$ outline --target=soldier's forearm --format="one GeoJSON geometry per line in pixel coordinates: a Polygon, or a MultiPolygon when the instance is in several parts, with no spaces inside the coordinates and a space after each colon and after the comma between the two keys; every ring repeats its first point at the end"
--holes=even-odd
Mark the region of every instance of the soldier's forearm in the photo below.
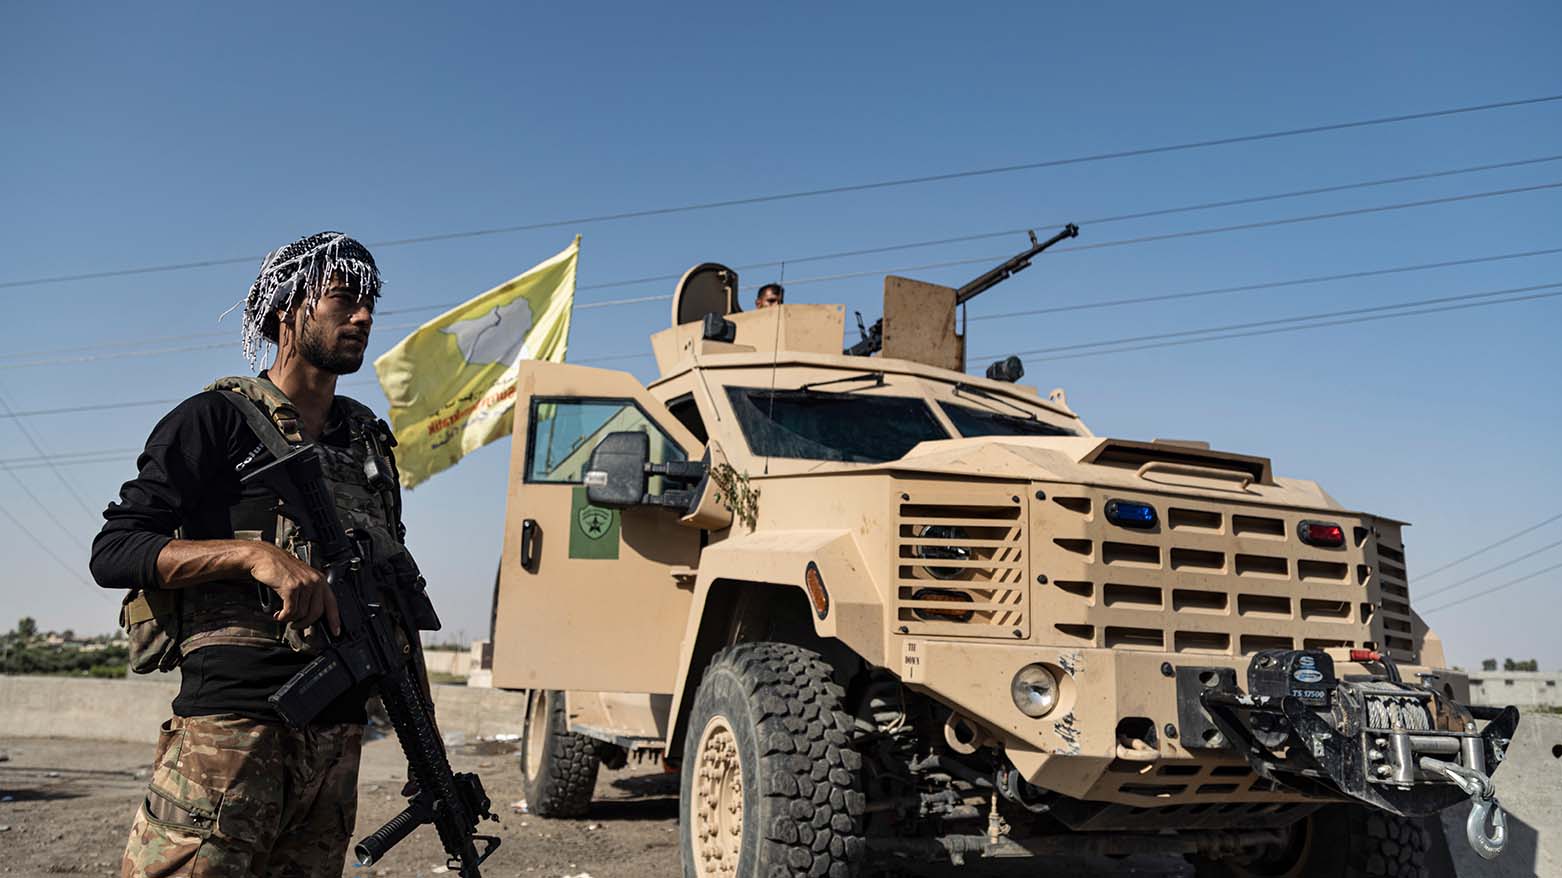
{"type": "Polygon", "coordinates": [[[165,588],[182,588],[219,580],[231,579],[249,574],[255,561],[258,542],[247,540],[187,540],[175,539],[166,544],[160,551],[156,560],[156,568],[161,586],[165,588]]]}

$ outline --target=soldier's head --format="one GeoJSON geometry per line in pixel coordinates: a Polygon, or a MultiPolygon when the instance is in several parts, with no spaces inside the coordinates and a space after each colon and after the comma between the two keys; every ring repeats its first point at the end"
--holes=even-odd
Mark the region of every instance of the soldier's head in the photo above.
{"type": "Polygon", "coordinates": [[[764,284],[757,292],[755,300],[756,310],[784,303],[785,288],[779,283],[772,283],[764,284]]]}
{"type": "Polygon", "coordinates": [[[317,368],[336,374],[349,374],[361,368],[373,319],[373,310],[381,288],[380,277],[372,255],[361,243],[338,232],[322,232],[288,244],[267,256],[245,302],[243,329],[244,352],[253,367],[267,345],[275,345],[280,358],[296,355],[317,368]]]}

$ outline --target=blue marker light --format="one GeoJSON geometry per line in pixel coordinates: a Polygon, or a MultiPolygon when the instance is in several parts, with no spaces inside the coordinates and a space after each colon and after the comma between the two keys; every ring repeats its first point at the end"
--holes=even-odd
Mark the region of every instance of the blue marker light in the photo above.
{"type": "Polygon", "coordinates": [[[1157,523],[1157,515],[1154,507],[1149,504],[1122,500],[1109,500],[1105,506],[1105,517],[1112,523],[1126,528],[1145,529],[1154,527],[1157,523]]]}

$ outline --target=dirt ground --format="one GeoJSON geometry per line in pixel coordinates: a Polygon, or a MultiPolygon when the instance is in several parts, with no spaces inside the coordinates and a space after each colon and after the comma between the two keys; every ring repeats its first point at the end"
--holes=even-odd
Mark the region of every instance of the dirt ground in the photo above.
{"type": "MultiPolygon", "coordinates": [[[[58,874],[115,875],[132,815],[143,797],[152,750],[148,744],[29,738],[0,741],[0,824],[0,875],[32,878],[58,874]]],[[[581,821],[549,820],[515,812],[511,805],[522,798],[514,754],[506,746],[482,742],[453,749],[456,770],[478,770],[503,822],[492,831],[503,839],[501,847],[482,869],[487,875],[556,878],[672,878],[681,874],[677,842],[677,789],[675,779],[657,769],[602,771],[591,816],[581,821]]],[[[366,744],[361,772],[359,817],[355,839],[389,819],[405,804],[399,793],[406,767],[393,740],[383,739],[366,744]]],[[[420,829],[372,868],[345,867],[344,877],[437,875],[445,860],[432,828],[420,829]]],[[[1120,861],[1081,862],[1059,874],[1084,875],[1178,876],[1192,874],[1180,860],[1134,858],[1120,861]]],[[[954,872],[970,878],[1001,873],[966,868],[954,872]]],[[[1034,874],[1034,868],[1002,872],[1034,874]]]]}

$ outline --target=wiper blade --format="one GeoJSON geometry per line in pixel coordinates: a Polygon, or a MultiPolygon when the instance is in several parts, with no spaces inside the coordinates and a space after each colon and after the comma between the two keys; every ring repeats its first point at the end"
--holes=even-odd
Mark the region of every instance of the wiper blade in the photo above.
{"type": "MultiPolygon", "coordinates": [[[[967,394],[983,400],[994,402],[1007,406],[1018,412],[1018,416],[1031,421],[1039,420],[1036,414],[1018,404],[978,387],[962,383],[957,383],[954,388],[955,395],[967,394]]],[[[1015,415],[1003,415],[1010,417],[1015,417],[1015,415]]]]}
{"type": "Polygon", "coordinates": [[[809,392],[818,387],[850,382],[869,380],[873,381],[873,387],[882,387],[885,383],[884,373],[880,372],[867,372],[848,376],[805,384],[799,387],[796,391],[809,392]]]}

